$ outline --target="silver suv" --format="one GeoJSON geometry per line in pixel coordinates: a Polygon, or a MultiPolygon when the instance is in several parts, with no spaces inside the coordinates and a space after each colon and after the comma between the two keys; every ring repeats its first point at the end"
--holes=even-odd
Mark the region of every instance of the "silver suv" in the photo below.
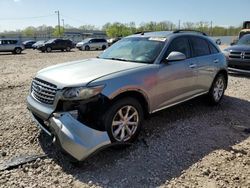
{"type": "Polygon", "coordinates": [[[14,54],[19,54],[25,49],[24,46],[21,41],[17,40],[9,39],[0,39],[0,52],[12,52],[14,54]]]}
{"type": "Polygon", "coordinates": [[[76,44],[76,48],[78,48],[80,50],[87,50],[85,51],[94,50],[104,50],[108,47],[108,43],[106,39],[98,39],[88,38],[76,44]]]}
{"type": "Polygon", "coordinates": [[[55,142],[59,143],[65,151],[78,160],[82,160],[97,150],[113,143],[129,143],[134,141],[139,133],[145,116],[188,100],[201,95],[206,95],[211,104],[218,104],[221,100],[227,85],[228,76],[226,59],[214,42],[200,32],[190,32],[178,30],[174,32],[159,32],[143,33],[127,37],[119,41],[106,50],[97,58],[88,59],[54,66],[39,71],[32,82],[31,91],[27,99],[27,105],[39,127],[49,134],[55,142]]]}

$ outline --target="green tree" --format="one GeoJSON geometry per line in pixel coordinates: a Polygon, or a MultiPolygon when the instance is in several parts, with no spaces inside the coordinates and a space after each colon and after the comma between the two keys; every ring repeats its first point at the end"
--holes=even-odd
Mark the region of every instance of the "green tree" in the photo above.
{"type": "Polygon", "coordinates": [[[64,32],[64,28],[62,27],[60,27],[60,30],[58,26],[56,26],[53,30],[52,36],[53,35],[55,37],[59,37],[63,36],[64,32]]]}
{"type": "Polygon", "coordinates": [[[36,29],[36,28],[32,26],[28,26],[30,27],[25,28],[22,32],[24,36],[33,37],[35,35],[36,29]]]}

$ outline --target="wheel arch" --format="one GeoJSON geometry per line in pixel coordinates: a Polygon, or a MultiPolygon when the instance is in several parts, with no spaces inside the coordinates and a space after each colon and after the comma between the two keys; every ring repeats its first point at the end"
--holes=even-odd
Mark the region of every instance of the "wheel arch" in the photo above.
{"type": "Polygon", "coordinates": [[[220,70],[219,70],[214,79],[219,75],[223,75],[225,77],[226,81],[226,89],[228,85],[228,74],[227,70],[223,69],[222,69],[220,70]]]}
{"type": "Polygon", "coordinates": [[[135,99],[139,101],[138,102],[142,105],[143,111],[145,116],[148,116],[149,114],[150,107],[149,105],[149,101],[147,96],[143,91],[139,90],[125,90],[127,91],[123,91],[115,94],[110,97],[109,99],[111,103],[111,104],[117,101],[118,100],[119,100],[126,97],[130,97],[135,99]]]}

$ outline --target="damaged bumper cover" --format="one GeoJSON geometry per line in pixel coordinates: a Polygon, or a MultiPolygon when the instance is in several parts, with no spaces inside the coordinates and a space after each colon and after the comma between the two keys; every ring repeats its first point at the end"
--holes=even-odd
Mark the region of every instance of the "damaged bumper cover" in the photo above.
{"type": "Polygon", "coordinates": [[[64,112],[62,113],[54,113],[52,117],[50,117],[48,121],[50,127],[46,127],[46,125],[42,124],[41,120],[34,115],[33,114],[33,118],[40,128],[44,130],[48,134],[53,137],[53,140],[57,139],[60,146],[68,153],[73,157],[79,161],[81,161],[85,159],[99,150],[109,146],[111,142],[108,135],[106,131],[99,131],[89,127],[80,122],[76,119],[68,112],[64,112]]]}

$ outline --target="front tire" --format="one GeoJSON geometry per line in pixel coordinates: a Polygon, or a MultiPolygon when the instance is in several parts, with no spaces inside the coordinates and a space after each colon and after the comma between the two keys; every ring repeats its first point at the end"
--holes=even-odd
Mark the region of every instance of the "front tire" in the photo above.
{"type": "Polygon", "coordinates": [[[112,105],[111,106],[105,114],[103,119],[103,123],[108,134],[112,143],[131,143],[136,140],[138,136],[141,129],[141,124],[143,120],[143,112],[141,104],[135,99],[133,98],[127,97],[129,98],[123,98],[119,100],[118,100],[112,105]]]}
{"type": "Polygon", "coordinates": [[[90,47],[89,46],[85,46],[85,51],[89,51],[90,49],[90,47]]]}
{"type": "Polygon", "coordinates": [[[70,47],[66,47],[66,51],[69,52],[71,51],[71,48],[70,47]]]}
{"type": "Polygon", "coordinates": [[[208,94],[209,103],[213,105],[215,105],[219,104],[224,95],[224,94],[226,87],[226,81],[225,76],[224,76],[221,74],[219,74],[214,80],[212,85],[208,94]]]}
{"type": "Polygon", "coordinates": [[[52,48],[51,47],[47,47],[46,50],[48,53],[52,51],[52,48]]]}

